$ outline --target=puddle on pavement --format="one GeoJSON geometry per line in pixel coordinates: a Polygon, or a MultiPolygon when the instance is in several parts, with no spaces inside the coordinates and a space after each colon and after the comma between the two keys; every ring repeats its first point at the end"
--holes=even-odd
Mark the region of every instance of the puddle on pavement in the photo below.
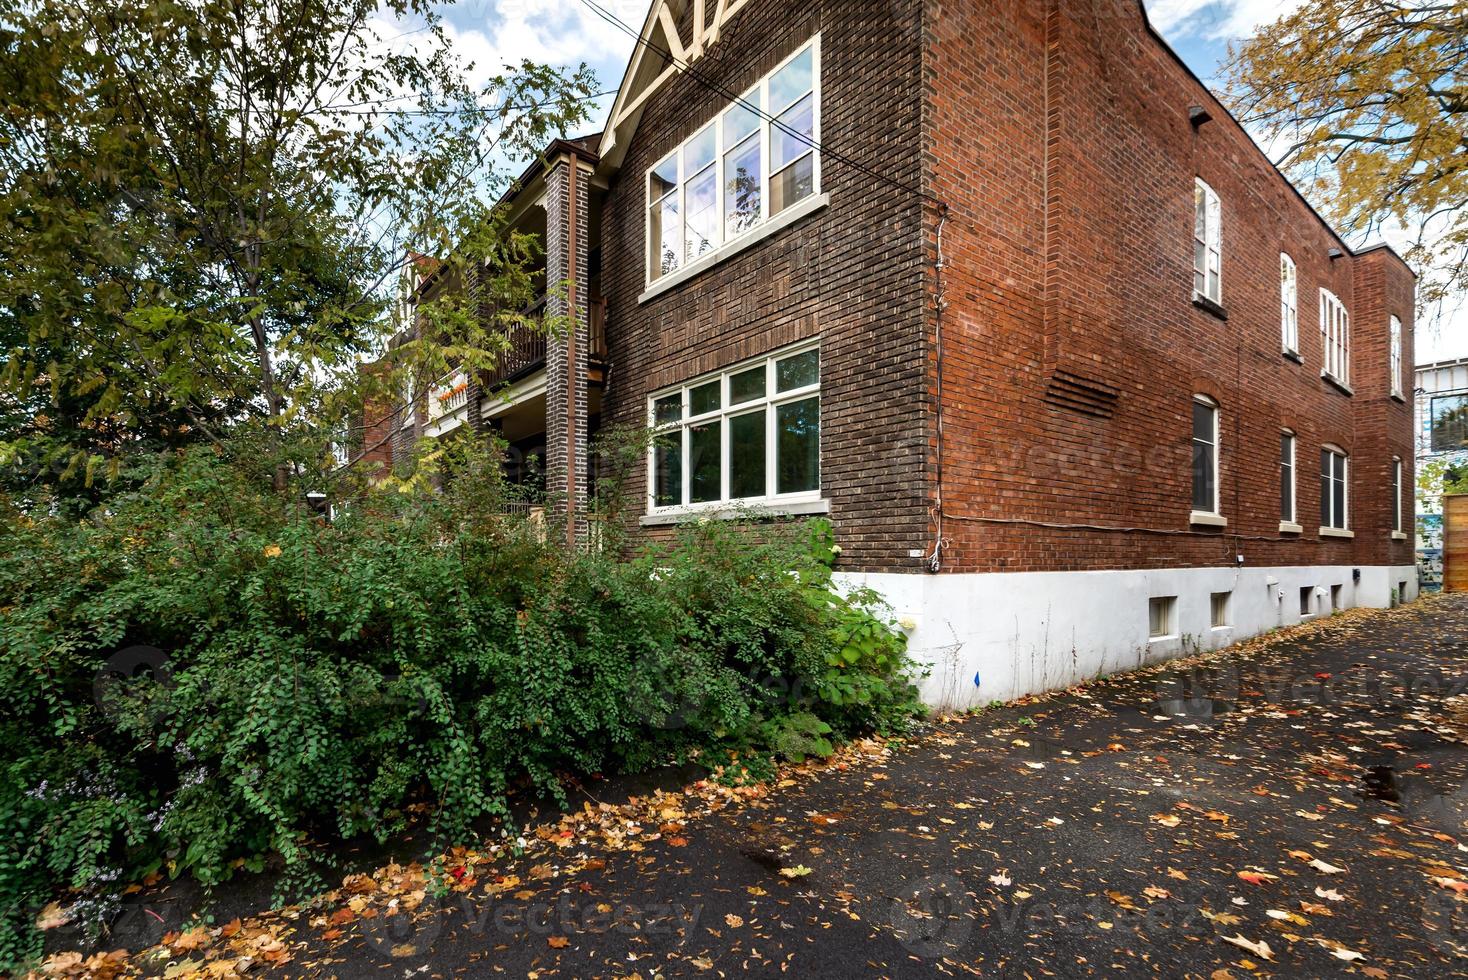
{"type": "Polygon", "coordinates": [[[1178,698],[1160,700],[1145,706],[1143,710],[1150,715],[1189,720],[1205,720],[1234,711],[1236,707],[1232,702],[1210,698],[1178,698]]]}
{"type": "Polygon", "coordinates": [[[1366,773],[1357,794],[1363,797],[1395,803],[1401,803],[1401,787],[1394,767],[1389,765],[1373,765],[1366,768],[1366,773]]]}

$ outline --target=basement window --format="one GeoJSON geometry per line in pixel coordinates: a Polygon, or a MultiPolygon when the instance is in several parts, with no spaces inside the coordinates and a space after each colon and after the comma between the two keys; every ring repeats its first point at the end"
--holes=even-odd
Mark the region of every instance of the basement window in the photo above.
{"type": "Polygon", "coordinates": [[[1230,620],[1231,592],[1217,592],[1211,594],[1210,600],[1211,618],[1211,626],[1215,629],[1225,628],[1231,625],[1230,620]]]}
{"type": "Polygon", "coordinates": [[[1153,640],[1164,639],[1176,635],[1175,621],[1176,611],[1176,596],[1167,596],[1165,597],[1154,597],[1149,600],[1149,637],[1153,640]]]}
{"type": "Polygon", "coordinates": [[[1314,587],[1302,587],[1299,591],[1299,614],[1302,618],[1312,616],[1313,608],[1314,587]]]}

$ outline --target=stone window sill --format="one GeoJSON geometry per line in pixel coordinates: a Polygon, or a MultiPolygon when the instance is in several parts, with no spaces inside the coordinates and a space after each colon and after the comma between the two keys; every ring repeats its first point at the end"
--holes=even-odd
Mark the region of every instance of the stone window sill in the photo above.
{"type": "Polygon", "coordinates": [[[1190,515],[1190,524],[1196,526],[1219,527],[1228,527],[1228,519],[1220,515],[1203,512],[1193,511],[1190,515]]]}
{"type": "Polygon", "coordinates": [[[1280,533],[1297,535],[1302,534],[1304,530],[1303,526],[1292,522],[1280,521],[1279,528],[1280,533]]]}
{"type": "Polygon", "coordinates": [[[1322,371],[1321,375],[1322,379],[1330,385],[1348,396],[1354,396],[1354,390],[1346,383],[1340,380],[1327,372],[1322,371]]]}
{"type": "Polygon", "coordinates": [[[1335,528],[1319,527],[1319,537],[1324,538],[1353,539],[1355,536],[1354,532],[1349,530],[1335,528]]]}
{"type": "Polygon", "coordinates": [[[1391,534],[1391,540],[1400,542],[1408,540],[1408,536],[1404,532],[1398,531],[1393,531],[1391,534]]]}
{"type": "Polygon", "coordinates": [[[1283,350],[1282,355],[1284,358],[1297,364],[1303,365],[1303,357],[1299,352],[1290,350],[1283,350]]]}
{"type": "Polygon", "coordinates": [[[829,513],[830,501],[825,499],[775,502],[745,505],[722,503],[711,505],[695,505],[667,508],[640,517],[640,525],[645,527],[674,525],[702,519],[715,520],[816,515],[829,513]]]}
{"type": "Polygon", "coordinates": [[[1203,295],[1195,293],[1193,297],[1193,305],[1202,310],[1223,321],[1228,321],[1228,315],[1224,307],[1219,303],[1203,295]]]}
{"type": "Polygon", "coordinates": [[[802,200],[768,220],[758,227],[700,257],[693,263],[659,278],[639,296],[637,302],[641,304],[669,291],[787,227],[804,217],[827,206],[830,200],[829,194],[823,193],[802,200]]]}

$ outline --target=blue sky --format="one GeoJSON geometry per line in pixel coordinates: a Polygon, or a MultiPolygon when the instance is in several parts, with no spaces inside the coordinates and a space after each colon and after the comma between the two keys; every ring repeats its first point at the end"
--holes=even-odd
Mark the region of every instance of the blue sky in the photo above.
{"type": "MultiPolygon", "coordinates": [[[[614,90],[619,84],[633,46],[632,38],[600,19],[582,0],[469,0],[443,10],[459,53],[477,64],[483,76],[491,75],[500,65],[524,59],[571,67],[585,62],[594,69],[603,90],[614,90]]],[[[1250,35],[1260,26],[1294,10],[1303,0],[1144,0],[1153,24],[1204,82],[1212,82],[1231,42],[1250,35]]],[[[1468,306],[1446,315],[1435,329],[1418,330],[1417,357],[1418,363],[1468,355],[1468,306]]],[[[625,23],[639,29],[649,8],[649,0],[596,0],[625,23]]],[[[590,131],[598,130],[610,107],[610,95],[596,102],[590,131]]]]}

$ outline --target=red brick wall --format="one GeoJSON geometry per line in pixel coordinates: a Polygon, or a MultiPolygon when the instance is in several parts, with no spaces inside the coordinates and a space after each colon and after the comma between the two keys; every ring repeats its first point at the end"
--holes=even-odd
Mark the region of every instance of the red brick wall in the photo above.
{"type": "MultiPolygon", "coordinates": [[[[680,74],[651,98],[605,200],[602,243],[610,365],[602,422],[641,424],[646,418],[646,397],[654,391],[818,334],[822,351],[822,493],[828,498],[848,568],[915,567],[907,552],[927,543],[927,415],[923,408],[925,365],[922,306],[926,287],[920,201],[919,0],[889,2],[764,0],[747,5],[695,67],[699,75],[730,92],[741,92],[819,31],[822,36],[823,72],[822,143],[837,154],[911,186],[904,190],[825,155],[821,185],[831,205],[644,304],[637,301],[644,287],[646,169],[730,104],[729,99],[680,74]]],[[[638,468],[631,488],[639,515],[645,508],[644,469],[638,468]]]]}
{"type": "Polygon", "coordinates": [[[1330,260],[1328,250],[1345,247],[1276,172],[1239,127],[1146,28],[1137,0],[997,0],[981,4],[927,0],[929,46],[923,73],[932,100],[925,122],[925,182],[948,207],[943,356],[945,570],[1095,569],[1230,564],[1240,552],[1251,565],[1412,563],[1410,544],[1390,542],[1390,456],[1402,456],[1410,486],[1411,410],[1387,395],[1387,313],[1397,313],[1407,330],[1404,357],[1411,364],[1412,279],[1404,264],[1386,250],[1330,260]],[[1226,530],[1191,527],[1190,416],[1194,393],[1212,395],[1222,406],[1221,498],[1226,530]],[[1192,304],[1192,198],[1196,175],[1211,185],[1223,202],[1223,320],[1192,304]],[[1318,452],[1326,441],[1350,450],[1353,542],[1318,538],[1318,452]],[[1323,285],[1341,298],[1352,315],[1352,396],[1322,380],[1317,290],[1323,285]],[[1285,536],[1278,531],[1278,437],[1283,426],[1298,436],[1297,511],[1306,533],[1285,536]],[[1281,356],[1278,265],[1282,249],[1298,264],[1301,365],[1281,356]],[[1057,405],[1046,393],[1067,376],[1112,393],[1100,418],[1057,405]],[[1214,119],[1196,128],[1189,123],[1190,105],[1206,107],[1214,119]]]}

